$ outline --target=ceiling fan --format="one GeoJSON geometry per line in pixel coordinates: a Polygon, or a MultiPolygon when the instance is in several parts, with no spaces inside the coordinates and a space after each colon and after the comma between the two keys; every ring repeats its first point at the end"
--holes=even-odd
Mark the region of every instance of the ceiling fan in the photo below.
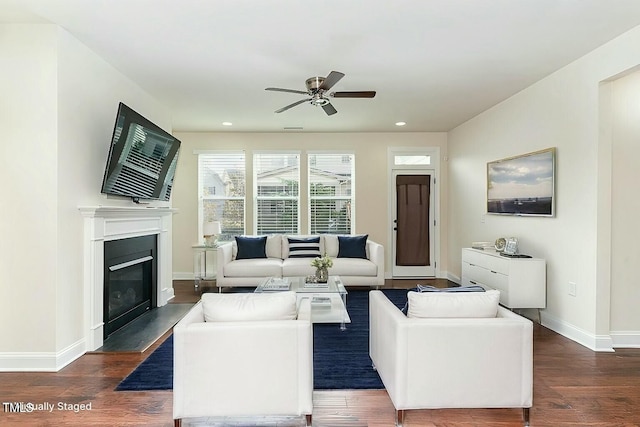
{"type": "Polygon", "coordinates": [[[315,106],[321,106],[327,115],[332,115],[338,112],[332,105],[328,97],[339,98],[372,98],[376,96],[376,91],[347,91],[326,93],[326,92],[346,75],[336,71],[331,71],[327,77],[312,77],[307,79],[305,83],[307,91],[269,87],[264,90],[299,94],[309,96],[310,98],[300,100],[275,111],[275,113],[280,113],[303,103],[308,102],[315,106]]]}

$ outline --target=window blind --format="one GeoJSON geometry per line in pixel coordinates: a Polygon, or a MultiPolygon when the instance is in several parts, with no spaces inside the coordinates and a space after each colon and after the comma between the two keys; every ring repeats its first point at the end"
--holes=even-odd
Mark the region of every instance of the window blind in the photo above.
{"type": "Polygon", "coordinates": [[[225,152],[217,153],[203,153],[198,155],[199,221],[199,233],[201,237],[203,222],[212,221],[221,221],[222,233],[219,237],[219,241],[231,241],[235,235],[245,234],[245,203],[246,189],[245,156],[244,152],[237,152],[233,153],[225,152]]]}
{"type": "Polygon", "coordinates": [[[352,219],[353,200],[355,195],[353,178],[354,174],[354,156],[350,154],[326,154],[312,154],[308,155],[309,165],[308,172],[310,211],[310,234],[324,233],[337,234],[351,234],[353,228],[352,219]]]}
{"type": "Polygon", "coordinates": [[[298,153],[284,152],[280,153],[254,153],[255,216],[256,220],[255,229],[257,234],[299,234],[299,195],[300,173],[300,157],[298,153]]]}

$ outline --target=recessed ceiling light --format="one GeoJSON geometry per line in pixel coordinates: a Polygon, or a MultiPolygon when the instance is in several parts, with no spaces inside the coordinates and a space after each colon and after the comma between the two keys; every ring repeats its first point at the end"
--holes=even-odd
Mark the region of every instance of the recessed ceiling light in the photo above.
{"type": "Polygon", "coordinates": [[[230,122],[222,122],[222,125],[225,126],[232,126],[232,123],[230,122]]]}
{"type": "Polygon", "coordinates": [[[406,122],[400,121],[398,122],[396,122],[395,125],[398,126],[405,126],[406,124],[406,122]]]}

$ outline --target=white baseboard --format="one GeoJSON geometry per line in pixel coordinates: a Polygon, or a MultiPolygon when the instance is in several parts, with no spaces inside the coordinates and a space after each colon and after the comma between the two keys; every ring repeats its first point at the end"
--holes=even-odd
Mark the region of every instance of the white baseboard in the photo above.
{"type": "Polygon", "coordinates": [[[543,310],[540,315],[541,317],[541,324],[557,333],[566,337],[594,351],[603,352],[613,352],[614,348],[612,339],[610,335],[594,335],[563,320],[549,314],[543,310]]]}
{"type": "Polygon", "coordinates": [[[446,279],[455,283],[459,285],[462,283],[461,278],[452,274],[448,273],[447,272],[446,279]]]}
{"type": "Polygon", "coordinates": [[[0,353],[0,372],[56,372],[63,368],[81,356],[85,353],[85,344],[84,340],[79,340],[66,348],[58,352],[10,352],[0,353]]]}
{"type": "Polygon", "coordinates": [[[611,331],[611,338],[613,342],[613,348],[640,348],[640,331],[611,331]]]}
{"type": "Polygon", "coordinates": [[[175,280],[194,280],[194,273],[192,272],[176,272],[174,271],[172,276],[174,281],[175,280]]]}

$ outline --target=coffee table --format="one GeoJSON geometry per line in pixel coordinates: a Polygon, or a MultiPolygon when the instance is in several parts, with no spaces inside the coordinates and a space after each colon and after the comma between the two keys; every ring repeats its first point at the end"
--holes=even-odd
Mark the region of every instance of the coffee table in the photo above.
{"type": "Polygon", "coordinates": [[[283,291],[290,290],[296,292],[298,303],[303,299],[307,298],[311,300],[311,319],[312,323],[340,323],[340,330],[346,330],[346,324],[351,322],[346,307],[346,302],[347,292],[339,276],[329,276],[327,284],[311,283],[306,283],[305,277],[289,277],[277,278],[269,277],[260,282],[254,292],[258,293],[283,291]]]}

